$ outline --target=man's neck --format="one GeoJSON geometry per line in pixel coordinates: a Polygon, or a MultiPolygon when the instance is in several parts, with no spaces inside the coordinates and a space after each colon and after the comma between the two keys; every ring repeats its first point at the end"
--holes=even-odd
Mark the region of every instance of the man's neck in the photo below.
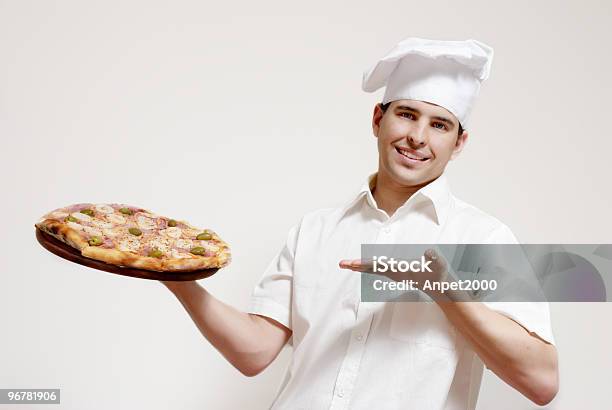
{"type": "Polygon", "coordinates": [[[379,209],[383,210],[391,217],[399,207],[400,207],[416,192],[421,188],[429,183],[412,186],[403,186],[399,184],[384,173],[378,172],[376,179],[376,184],[372,191],[372,193],[379,209]]]}

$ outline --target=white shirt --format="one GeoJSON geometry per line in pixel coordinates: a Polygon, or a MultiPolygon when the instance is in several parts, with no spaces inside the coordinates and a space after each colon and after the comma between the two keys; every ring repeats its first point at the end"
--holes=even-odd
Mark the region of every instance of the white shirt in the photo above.
{"type": "MultiPolygon", "coordinates": [[[[360,302],[360,274],[337,266],[341,259],[359,259],[361,243],[416,243],[427,244],[450,243],[518,243],[511,230],[497,219],[458,199],[451,192],[444,174],[410,197],[391,217],[378,208],[370,189],[377,181],[373,173],[356,197],[344,207],[318,210],[305,215],[290,231],[285,245],[266,270],[253,292],[249,312],[272,318],[291,329],[293,333],[289,343],[293,349],[292,360],[271,409],[369,409],[462,410],[475,408],[484,366],[482,362],[435,303],[360,302]]],[[[547,303],[497,303],[486,302],[487,306],[512,318],[550,343],[554,343],[547,303]]]]}

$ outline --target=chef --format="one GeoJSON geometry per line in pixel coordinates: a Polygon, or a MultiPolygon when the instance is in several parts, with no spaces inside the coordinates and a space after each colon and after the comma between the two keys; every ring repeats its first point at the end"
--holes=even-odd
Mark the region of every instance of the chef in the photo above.
{"type": "Polygon", "coordinates": [[[385,87],[383,100],[373,108],[372,129],[378,145],[378,170],[367,178],[362,188],[343,207],[322,209],[304,215],[288,233],[285,244],[267,268],[253,292],[247,313],[221,302],[196,282],[165,282],[166,286],[178,297],[202,333],[230,363],[248,377],[263,372],[287,343],[292,349],[292,360],[271,407],[277,409],[374,409],[456,410],[475,409],[484,366],[536,404],[543,405],[554,399],[558,389],[557,355],[547,303],[457,302],[440,299],[430,303],[361,302],[360,293],[360,244],[427,244],[450,243],[515,244],[519,243],[506,224],[454,196],[444,171],[448,162],[458,157],[468,140],[468,117],[483,82],[489,76],[493,54],[492,48],[476,40],[448,41],[408,38],[398,44],[363,75],[362,89],[369,93],[385,87]]]}

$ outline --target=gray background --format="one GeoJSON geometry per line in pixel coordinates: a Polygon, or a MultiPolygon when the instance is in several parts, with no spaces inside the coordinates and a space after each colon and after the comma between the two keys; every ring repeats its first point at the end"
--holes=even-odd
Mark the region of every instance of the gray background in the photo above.
{"type": "MultiPolygon", "coordinates": [[[[0,388],[62,388],[62,409],[149,409],[265,409],[274,396],[289,358],[288,350],[263,374],[255,378],[242,377],[204,340],[173,296],[159,283],[116,276],[72,265],[44,251],[35,241],[33,223],[47,210],[77,202],[126,202],[215,229],[233,246],[234,262],[204,284],[221,300],[245,309],[252,288],[283,241],[290,226],[309,210],[343,204],[361,185],[367,174],[376,169],[376,147],[370,125],[373,106],[383,96],[360,91],[361,74],[398,41],[409,36],[449,39],[476,38],[496,48],[492,74],[471,116],[470,139],[464,153],[447,169],[455,195],[506,222],[523,243],[611,243],[610,139],[609,99],[611,63],[609,49],[611,5],[602,1],[429,2],[349,1],[270,2],[4,1],[0,1],[0,116],[3,233],[0,297],[0,388]]],[[[551,309],[561,360],[561,390],[550,409],[609,409],[610,304],[554,304],[551,309]]],[[[478,409],[525,409],[535,407],[487,371],[478,409]]]]}

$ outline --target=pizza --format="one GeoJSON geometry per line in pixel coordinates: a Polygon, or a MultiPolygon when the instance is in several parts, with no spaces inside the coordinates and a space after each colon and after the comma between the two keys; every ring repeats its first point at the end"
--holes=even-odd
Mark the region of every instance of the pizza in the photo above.
{"type": "Polygon", "coordinates": [[[166,272],[191,271],[212,268],[220,268],[226,266],[231,260],[229,246],[212,229],[202,229],[195,227],[184,221],[161,216],[142,208],[123,204],[103,204],[81,203],[56,209],[44,215],[35,225],[39,229],[80,251],[83,256],[119,266],[166,272]]]}

